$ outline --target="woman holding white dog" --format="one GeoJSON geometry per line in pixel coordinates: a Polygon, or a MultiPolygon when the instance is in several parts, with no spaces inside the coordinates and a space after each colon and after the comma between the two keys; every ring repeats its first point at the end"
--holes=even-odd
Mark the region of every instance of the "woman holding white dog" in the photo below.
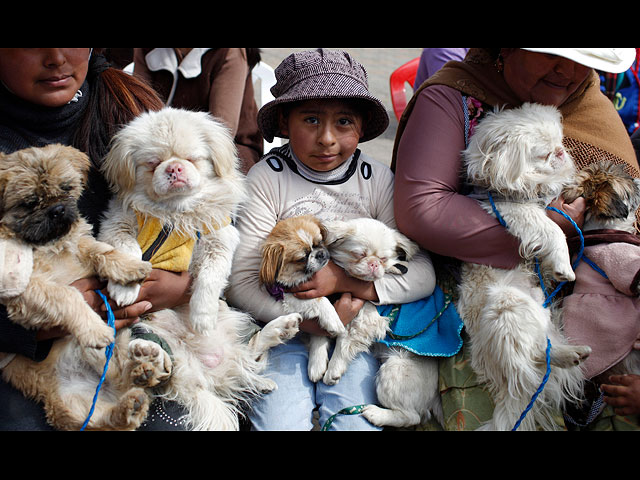
{"type": "MultiPolygon", "coordinates": [[[[558,106],[563,116],[565,144],[579,168],[591,162],[605,158],[625,165],[629,173],[636,177],[640,176],[640,169],[628,135],[611,102],[600,93],[598,76],[593,69],[614,72],[626,71],[635,57],[634,49],[558,49],[512,48],[490,49],[472,48],[464,61],[450,63],[424,83],[414,96],[401,119],[397,135],[392,166],[395,170],[395,214],[399,229],[426,249],[440,256],[445,270],[455,272],[458,260],[511,269],[520,261],[517,240],[512,236],[472,198],[466,196],[460,174],[462,170],[461,153],[483,113],[498,107],[517,107],[526,101],[558,106]]],[[[468,398],[472,394],[478,401],[464,407],[474,409],[480,420],[459,410],[460,398],[453,397],[454,388],[443,399],[446,418],[455,418],[456,424],[448,424],[446,429],[474,429],[491,415],[490,401],[475,381],[466,384],[468,398]]],[[[581,227],[585,208],[584,200],[580,198],[570,205],[559,200],[553,205],[564,210],[581,227]]],[[[448,386],[458,386],[448,373],[454,362],[464,359],[464,351],[450,361],[441,361],[441,380],[448,386]]],[[[575,234],[572,225],[558,214],[551,215],[569,237],[575,234]]]]}
{"type": "MultiPolygon", "coordinates": [[[[57,143],[73,146],[89,154],[93,164],[88,183],[80,203],[80,212],[93,224],[96,234],[101,215],[111,196],[106,182],[98,170],[99,163],[107,151],[110,139],[117,129],[143,111],[159,109],[164,105],[151,88],[127,74],[110,66],[99,52],[89,48],[2,48],[0,55],[0,151],[7,153],[29,147],[57,143]]],[[[114,310],[117,328],[127,327],[140,315],[147,311],[165,308],[188,302],[189,276],[154,270],[143,286],[137,303],[123,309],[114,310]]],[[[8,319],[4,306],[0,306],[0,351],[21,354],[37,360],[46,358],[53,340],[67,333],[59,331],[28,331],[14,324],[8,319]]],[[[26,399],[0,379],[0,430],[34,430],[49,429],[40,406],[26,399]]],[[[94,290],[105,287],[96,277],[73,282],[91,306],[106,317],[104,304],[94,290]]],[[[171,428],[160,418],[153,427],[161,429],[171,428]]]]}

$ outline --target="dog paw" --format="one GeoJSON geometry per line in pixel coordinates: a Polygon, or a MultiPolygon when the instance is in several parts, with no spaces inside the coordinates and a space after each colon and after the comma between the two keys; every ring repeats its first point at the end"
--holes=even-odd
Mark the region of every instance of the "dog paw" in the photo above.
{"type": "Polygon", "coordinates": [[[274,380],[265,378],[262,380],[262,384],[259,389],[261,394],[267,394],[277,389],[277,384],[274,380]]]}
{"type": "Polygon", "coordinates": [[[367,405],[361,409],[362,415],[372,424],[379,427],[384,426],[387,422],[387,413],[386,409],[381,408],[375,405],[367,405]]]}
{"type": "Polygon", "coordinates": [[[114,329],[111,327],[98,317],[96,321],[91,323],[91,328],[86,328],[86,326],[76,334],[76,338],[79,344],[84,347],[102,349],[113,343],[115,338],[114,329]]]}
{"type": "Polygon", "coordinates": [[[573,282],[575,279],[575,273],[570,265],[563,265],[557,266],[554,270],[554,277],[557,281],[562,282],[573,282]]]}
{"type": "Polygon", "coordinates": [[[344,334],[346,330],[344,324],[340,320],[333,322],[325,322],[321,325],[324,330],[332,337],[336,337],[344,334]]]}
{"type": "Polygon", "coordinates": [[[587,346],[558,345],[551,348],[551,363],[558,368],[568,368],[580,365],[583,362],[588,358],[591,352],[591,348],[587,346]]]}
{"type": "Polygon", "coordinates": [[[299,331],[299,326],[302,320],[302,315],[298,313],[292,313],[279,317],[268,323],[268,325],[274,327],[274,336],[281,342],[285,342],[295,336],[299,331]]]}
{"type": "Polygon", "coordinates": [[[341,361],[336,361],[330,360],[327,369],[323,377],[323,382],[327,385],[334,385],[338,383],[340,379],[347,369],[347,365],[341,361]]]}
{"type": "Polygon", "coordinates": [[[112,417],[116,422],[115,426],[121,429],[135,429],[139,427],[145,419],[147,415],[150,402],[150,398],[142,388],[132,388],[121,397],[119,404],[112,417]]]}
{"type": "Polygon", "coordinates": [[[150,262],[139,260],[137,260],[131,264],[128,269],[122,272],[122,283],[128,284],[133,283],[141,284],[148,276],[151,272],[152,268],[152,264],[150,262]]]}
{"type": "Polygon", "coordinates": [[[110,298],[114,300],[118,306],[123,307],[135,303],[138,297],[140,289],[140,284],[135,284],[125,285],[109,281],[107,286],[107,290],[110,298]]]}
{"type": "Polygon", "coordinates": [[[215,329],[217,322],[218,314],[217,310],[213,310],[206,312],[196,312],[192,310],[190,314],[189,319],[191,326],[195,332],[199,334],[206,335],[212,330],[215,329]]]}
{"type": "Polygon", "coordinates": [[[143,387],[153,387],[165,382],[170,378],[172,370],[172,361],[168,354],[161,346],[154,342],[148,340],[138,339],[134,339],[129,344],[128,349],[128,353],[131,364],[131,378],[134,384],[143,387]]]}
{"type": "Polygon", "coordinates": [[[315,383],[323,379],[324,375],[327,370],[328,363],[326,359],[310,359],[308,367],[308,375],[310,380],[315,383]]]}

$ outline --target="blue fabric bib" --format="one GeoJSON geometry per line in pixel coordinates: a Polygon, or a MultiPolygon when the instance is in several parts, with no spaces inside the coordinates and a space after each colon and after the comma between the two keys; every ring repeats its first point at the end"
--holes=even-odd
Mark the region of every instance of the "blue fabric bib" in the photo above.
{"type": "Polygon", "coordinates": [[[460,333],[464,325],[452,301],[435,321],[432,321],[445,306],[448,299],[437,285],[431,296],[414,302],[400,305],[383,305],[377,307],[379,314],[391,318],[391,329],[394,336],[407,338],[394,338],[389,334],[380,342],[390,346],[395,346],[404,348],[418,355],[425,356],[448,357],[455,355],[460,349],[463,343],[460,333]],[[432,323],[424,332],[422,330],[432,323]]]}

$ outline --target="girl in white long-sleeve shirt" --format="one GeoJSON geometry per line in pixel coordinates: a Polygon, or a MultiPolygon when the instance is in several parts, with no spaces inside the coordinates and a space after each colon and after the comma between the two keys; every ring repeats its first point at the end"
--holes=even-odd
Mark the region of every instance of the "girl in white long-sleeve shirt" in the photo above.
{"type": "MultiPolygon", "coordinates": [[[[258,279],[262,244],[277,222],[290,217],[311,214],[323,221],[364,217],[375,218],[395,228],[393,213],[393,175],[388,167],[362,154],[357,148],[359,142],[374,138],[385,130],[389,122],[386,111],[379,101],[368,94],[364,69],[346,53],[319,50],[290,55],[276,70],[275,100],[261,109],[257,120],[268,142],[275,136],[289,138],[289,143],[270,152],[248,172],[248,199],[240,212],[237,225],[242,239],[236,253],[227,299],[231,305],[249,312],[258,320],[265,323],[285,313],[282,305],[261,286],[258,279]]],[[[268,430],[311,429],[312,410],[318,406],[321,424],[344,407],[375,402],[375,377],[379,362],[367,351],[356,358],[338,384],[332,386],[310,382],[307,373],[308,352],[299,336],[270,352],[267,374],[277,382],[278,389],[266,395],[255,404],[250,416],[254,428],[268,430]]],[[[342,297],[335,304],[337,312],[346,325],[366,300],[379,304],[400,304],[415,301],[430,295],[435,287],[435,276],[429,256],[423,251],[411,260],[406,275],[388,275],[376,282],[365,282],[352,278],[331,262],[312,279],[295,290],[300,299],[339,293],[342,297]]],[[[338,416],[332,424],[335,429],[375,429],[362,416],[338,416]]],[[[312,333],[322,333],[316,322],[305,320],[300,329],[312,333]]]]}

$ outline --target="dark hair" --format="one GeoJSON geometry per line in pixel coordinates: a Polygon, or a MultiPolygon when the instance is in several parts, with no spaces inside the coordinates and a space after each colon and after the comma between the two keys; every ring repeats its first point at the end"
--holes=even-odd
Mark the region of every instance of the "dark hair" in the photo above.
{"type": "Polygon", "coordinates": [[[250,70],[252,70],[261,60],[261,49],[257,48],[246,48],[247,61],[249,65],[250,70]]]}
{"type": "Polygon", "coordinates": [[[142,80],[110,65],[103,56],[94,50],[89,66],[87,77],[90,89],[88,103],[85,113],[76,132],[73,142],[75,147],[87,153],[95,165],[99,165],[102,159],[107,152],[110,140],[121,127],[143,112],[153,110],[160,110],[163,106],[163,102],[152,88],[142,80]]]}

